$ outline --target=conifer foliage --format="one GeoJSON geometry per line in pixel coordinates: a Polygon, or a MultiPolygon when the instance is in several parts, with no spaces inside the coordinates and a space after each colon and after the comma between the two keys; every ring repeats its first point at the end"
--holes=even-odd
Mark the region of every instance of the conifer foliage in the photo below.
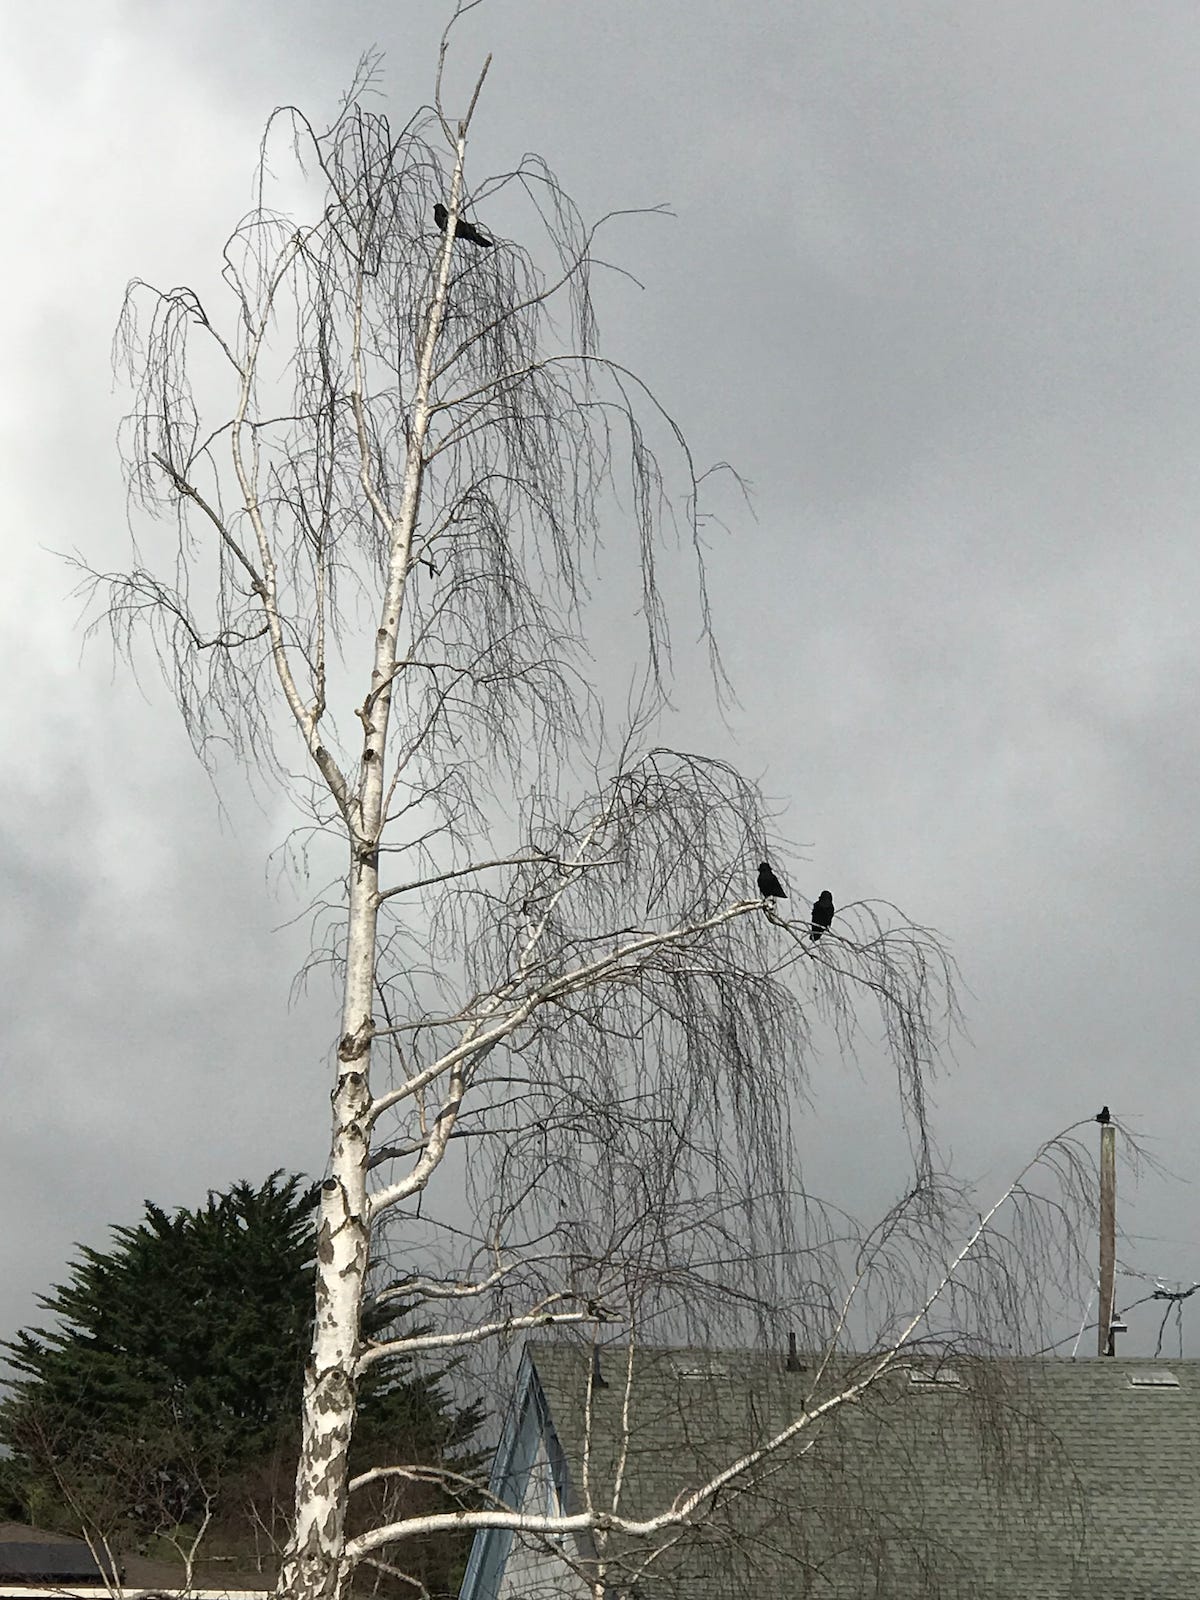
{"type": "MultiPolygon", "coordinates": [[[[108,1250],[81,1246],[65,1281],[40,1300],[55,1326],[23,1330],[4,1345],[12,1371],[0,1413],[0,1438],[13,1452],[7,1478],[29,1521],[84,1530],[116,1546],[145,1548],[156,1533],[207,1524],[209,1545],[260,1564],[273,1527],[290,1498],[298,1444],[297,1420],[313,1312],[316,1187],[298,1175],[275,1172],[259,1188],[243,1181],[196,1209],[168,1213],[150,1201],[136,1226],[114,1226],[108,1250]]],[[[455,1408],[444,1391],[441,1373],[416,1373],[407,1361],[376,1362],[359,1389],[364,1422],[355,1469],[362,1472],[404,1443],[410,1460],[468,1468],[476,1461],[466,1448],[482,1417],[476,1407],[455,1408]]],[[[452,1582],[453,1554],[442,1554],[440,1577],[452,1582]]]]}

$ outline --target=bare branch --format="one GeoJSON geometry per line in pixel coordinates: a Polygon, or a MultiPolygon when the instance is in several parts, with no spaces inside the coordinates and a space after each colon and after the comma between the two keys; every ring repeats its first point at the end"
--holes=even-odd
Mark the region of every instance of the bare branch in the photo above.
{"type": "MultiPolygon", "coordinates": [[[[949,1200],[936,1179],[924,1083],[957,1023],[956,967],[940,938],[878,899],[845,908],[821,947],[753,894],[754,861],[789,857],[757,788],[723,760],[655,745],[674,664],[666,598],[681,574],[659,566],[674,535],[686,558],[688,599],[719,705],[727,688],[713,636],[703,560],[711,488],[672,413],[629,367],[602,354],[590,290],[599,222],[586,222],[541,157],[475,182],[467,147],[491,58],[477,72],[461,118],[442,103],[451,31],[477,0],[462,0],[440,41],[433,103],[397,130],[365,101],[376,63],[366,61],[331,127],[282,107],[267,124],[252,209],[224,246],[220,305],[185,289],[130,288],[117,337],[134,389],[124,440],[133,504],[174,522],[174,537],[124,575],[92,576],[119,649],[146,630],[200,753],[223,749],[278,778],[305,825],[304,849],[337,848],[335,881],[310,902],[314,949],[301,977],[328,966],[340,991],[330,1150],[317,1230],[317,1311],[305,1385],[295,1521],[279,1581],[289,1600],[333,1600],[350,1566],[420,1532],[500,1525],[539,1534],[646,1526],[668,1547],[700,1503],[645,1523],[612,1507],[579,1523],[426,1500],[376,1531],[345,1539],[356,1378],[387,1356],[480,1355],[528,1328],[620,1324],[706,1337],[752,1325],[758,1338],[793,1313],[840,1337],[879,1292],[889,1333],[904,1332],[899,1291],[944,1235],[949,1200]],[[806,1193],[791,1119],[807,1104],[817,1037],[852,1049],[866,1017],[879,1017],[917,1170],[907,1200],[876,1238],[806,1193]],[[606,687],[592,633],[596,582],[643,630],[629,686],[606,687]],[[368,1343],[362,1310],[392,1251],[404,1276],[375,1296],[375,1307],[428,1300],[434,1326],[368,1343]],[[513,240],[457,225],[503,203],[524,209],[513,240]],[[380,885],[382,856],[399,857],[393,886],[380,885]],[[393,1181],[370,1190],[370,1173],[387,1160],[393,1181]]],[[[422,1463],[353,1481],[433,1494],[422,1463]]],[[[708,1495],[748,1470],[744,1451],[708,1495]]]]}

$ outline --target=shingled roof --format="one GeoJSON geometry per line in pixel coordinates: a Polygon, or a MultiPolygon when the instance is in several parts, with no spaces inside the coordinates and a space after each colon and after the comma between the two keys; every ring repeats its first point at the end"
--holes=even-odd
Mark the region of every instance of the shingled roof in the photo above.
{"type": "MultiPolygon", "coordinates": [[[[727,1491],[649,1566],[641,1566],[652,1546],[612,1534],[607,1551],[611,1591],[630,1587],[643,1600],[767,1600],[968,1597],[972,1600],[1069,1600],[1108,1592],[1132,1600],[1193,1600],[1200,1591],[1200,1362],[1026,1360],[924,1364],[889,1375],[853,1405],[838,1408],[762,1473],[727,1491]]],[[[663,1509],[744,1449],[770,1436],[807,1404],[821,1401],[862,1366],[846,1360],[822,1374],[812,1361],[795,1370],[759,1355],[679,1350],[635,1351],[621,1511],[637,1518],[663,1509]]],[[[529,1344],[522,1366],[520,1406],[498,1455],[492,1488],[511,1503],[546,1505],[546,1490],[568,1512],[609,1501],[620,1458],[626,1351],[604,1352],[604,1388],[594,1388],[587,1418],[590,1352],[567,1344],[529,1344]],[[530,1428],[539,1439],[531,1472],[530,1428]]],[[[561,1566],[552,1579],[545,1544],[484,1534],[476,1544],[463,1593],[470,1600],[584,1592],[561,1566]]],[[[597,1551],[584,1541],[570,1553],[587,1568],[597,1551]]]]}
{"type": "Polygon", "coordinates": [[[0,1579],[31,1584],[82,1584],[103,1587],[104,1577],[95,1559],[84,1543],[77,1546],[34,1541],[0,1543],[0,1579]]]}
{"type": "MultiPolygon", "coordinates": [[[[0,1600],[10,1596],[104,1594],[110,1589],[93,1553],[83,1538],[15,1523],[0,1522],[0,1600]]],[[[134,1554],[121,1557],[117,1563],[118,1584],[127,1595],[148,1592],[171,1595],[182,1592],[185,1572],[180,1564],[149,1560],[134,1554]]],[[[256,1595],[273,1586],[267,1576],[230,1572],[228,1563],[198,1563],[193,1589],[187,1591],[197,1600],[206,1595],[256,1595]]]]}

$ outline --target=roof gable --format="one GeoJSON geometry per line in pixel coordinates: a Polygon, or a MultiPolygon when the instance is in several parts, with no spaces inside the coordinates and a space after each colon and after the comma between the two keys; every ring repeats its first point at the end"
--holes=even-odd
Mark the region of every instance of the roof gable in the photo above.
{"type": "MultiPolygon", "coordinates": [[[[540,1458],[546,1464],[553,1488],[553,1509],[558,1510],[566,1501],[566,1462],[529,1347],[522,1355],[511,1404],[489,1476],[488,1495],[516,1509],[528,1503],[532,1477],[540,1458]]],[[[495,1600],[514,1545],[514,1533],[508,1529],[486,1529],[475,1536],[460,1592],[460,1600],[495,1600]]]]}

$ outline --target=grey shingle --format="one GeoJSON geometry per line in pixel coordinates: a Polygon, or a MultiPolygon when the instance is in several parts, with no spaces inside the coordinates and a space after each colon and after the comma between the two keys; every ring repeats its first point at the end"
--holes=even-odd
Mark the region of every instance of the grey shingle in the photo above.
{"type": "MultiPolygon", "coordinates": [[[[906,1372],[888,1376],[853,1406],[842,1406],[759,1473],[726,1491],[638,1583],[645,1600],[687,1595],[688,1600],[781,1600],[808,1595],[850,1600],[967,1597],[971,1600],[1069,1600],[1102,1592],[1167,1600],[1192,1600],[1200,1591],[1200,1362],[1159,1363],[1115,1360],[975,1362],[956,1367],[961,1384],[914,1384],[906,1372]],[[1135,1388],[1130,1375],[1161,1373],[1165,1367],[1179,1379],[1177,1388],[1135,1388]]],[[[742,1451],[769,1437],[803,1408],[831,1395],[857,1369],[851,1361],[820,1377],[812,1366],[795,1373],[756,1355],[646,1350],[635,1353],[622,1511],[635,1516],[663,1509],[742,1451]]],[[[626,1351],[606,1350],[602,1367],[609,1387],[593,1392],[589,1483],[583,1473],[589,1353],[572,1345],[539,1341],[528,1347],[567,1463],[569,1510],[608,1503],[619,1459],[626,1351]]],[[[630,1576],[646,1551],[613,1534],[607,1552],[615,1576],[630,1576]]]]}
{"type": "Polygon", "coordinates": [[[103,1576],[92,1554],[84,1543],[17,1541],[0,1542],[0,1577],[36,1584],[103,1584],[103,1576]]]}

